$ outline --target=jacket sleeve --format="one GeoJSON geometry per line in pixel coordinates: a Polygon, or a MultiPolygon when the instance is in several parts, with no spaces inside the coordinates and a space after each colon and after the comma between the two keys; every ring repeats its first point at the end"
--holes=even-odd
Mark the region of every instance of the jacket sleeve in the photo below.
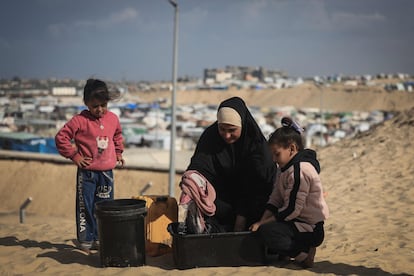
{"type": "Polygon", "coordinates": [[[116,127],[113,139],[115,148],[116,156],[122,156],[122,154],[124,150],[123,138],[122,133],[122,129],[119,121],[117,118],[117,127],[116,127]]]}
{"type": "Polygon", "coordinates": [[[62,127],[57,133],[55,137],[55,143],[58,151],[63,157],[74,160],[79,155],[77,149],[76,145],[72,142],[76,134],[79,129],[79,123],[76,117],[77,116],[75,116],[62,127]]]}
{"type": "Polygon", "coordinates": [[[307,198],[310,190],[311,180],[300,168],[300,163],[296,163],[294,169],[294,182],[288,198],[287,202],[285,202],[284,207],[280,209],[276,217],[278,221],[285,220],[289,221],[298,217],[301,213],[306,203],[307,198]]]}

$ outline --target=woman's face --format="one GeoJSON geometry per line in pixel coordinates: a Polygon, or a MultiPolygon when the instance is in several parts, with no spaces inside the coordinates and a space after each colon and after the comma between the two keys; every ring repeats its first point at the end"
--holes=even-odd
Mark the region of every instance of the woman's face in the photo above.
{"type": "Polygon", "coordinates": [[[232,124],[219,123],[218,126],[218,130],[220,135],[227,144],[231,144],[236,142],[240,137],[242,128],[238,126],[230,125],[232,124]]]}
{"type": "Polygon", "coordinates": [[[108,103],[109,102],[96,99],[92,99],[87,103],[86,104],[90,112],[93,116],[97,118],[101,118],[107,111],[107,105],[108,103]]]}

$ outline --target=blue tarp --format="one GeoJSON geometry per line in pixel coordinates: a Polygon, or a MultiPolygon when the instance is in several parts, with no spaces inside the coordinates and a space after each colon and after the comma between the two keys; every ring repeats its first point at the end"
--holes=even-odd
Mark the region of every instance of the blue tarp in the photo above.
{"type": "Polygon", "coordinates": [[[32,152],[43,153],[58,154],[58,152],[55,143],[54,138],[44,138],[33,135],[26,133],[0,133],[0,145],[1,149],[10,150],[32,152]]]}

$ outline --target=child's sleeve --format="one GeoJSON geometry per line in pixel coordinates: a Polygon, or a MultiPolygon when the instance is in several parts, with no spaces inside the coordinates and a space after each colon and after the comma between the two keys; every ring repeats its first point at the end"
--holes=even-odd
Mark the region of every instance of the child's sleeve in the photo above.
{"type": "Polygon", "coordinates": [[[123,138],[122,133],[122,129],[119,120],[117,120],[117,127],[116,127],[113,139],[115,148],[116,156],[122,156],[122,154],[124,150],[123,138]]]}
{"type": "Polygon", "coordinates": [[[77,148],[72,142],[72,141],[75,136],[75,135],[79,128],[77,126],[77,122],[75,118],[73,118],[65,124],[57,133],[55,137],[55,143],[58,151],[63,157],[74,160],[73,159],[77,153],[77,148]]]}
{"type": "MultiPolygon", "coordinates": [[[[307,199],[309,195],[310,188],[312,180],[311,171],[308,169],[301,168],[300,163],[295,164],[294,177],[294,183],[293,188],[290,192],[289,201],[285,208],[278,214],[278,218],[289,221],[294,219],[298,217],[301,213],[306,204],[307,199]]],[[[306,168],[310,168],[307,165],[306,168]]],[[[313,171],[315,171],[312,166],[313,171]]]]}

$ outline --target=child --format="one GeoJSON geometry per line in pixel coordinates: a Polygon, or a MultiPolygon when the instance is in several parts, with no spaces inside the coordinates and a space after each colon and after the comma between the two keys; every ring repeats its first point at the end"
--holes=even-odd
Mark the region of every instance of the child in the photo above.
{"type": "Polygon", "coordinates": [[[94,215],[95,203],[104,200],[109,200],[114,198],[114,187],[113,170],[117,164],[124,165],[124,160],[122,156],[123,150],[123,140],[120,123],[117,115],[109,111],[107,106],[109,101],[119,97],[119,93],[109,91],[105,82],[97,79],[88,79],[84,89],[84,93],[83,100],[88,109],[76,115],[63,126],[58,132],[55,137],[56,146],[59,152],[62,156],[72,160],[77,167],[76,200],[76,211],[77,243],[81,249],[88,252],[99,247],[97,225],[94,215]]]}
{"type": "Polygon", "coordinates": [[[329,211],[323,195],[323,189],[319,175],[320,167],[314,150],[304,149],[301,135],[303,130],[300,126],[289,118],[285,117],[282,120],[282,127],[278,128],[269,138],[268,143],[274,159],[279,168],[273,191],[268,201],[266,209],[261,219],[250,227],[251,231],[257,231],[269,251],[279,254],[280,259],[286,256],[294,258],[305,269],[313,266],[316,247],[320,245],[324,239],[324,220],[329,216],[329,211]]]}

